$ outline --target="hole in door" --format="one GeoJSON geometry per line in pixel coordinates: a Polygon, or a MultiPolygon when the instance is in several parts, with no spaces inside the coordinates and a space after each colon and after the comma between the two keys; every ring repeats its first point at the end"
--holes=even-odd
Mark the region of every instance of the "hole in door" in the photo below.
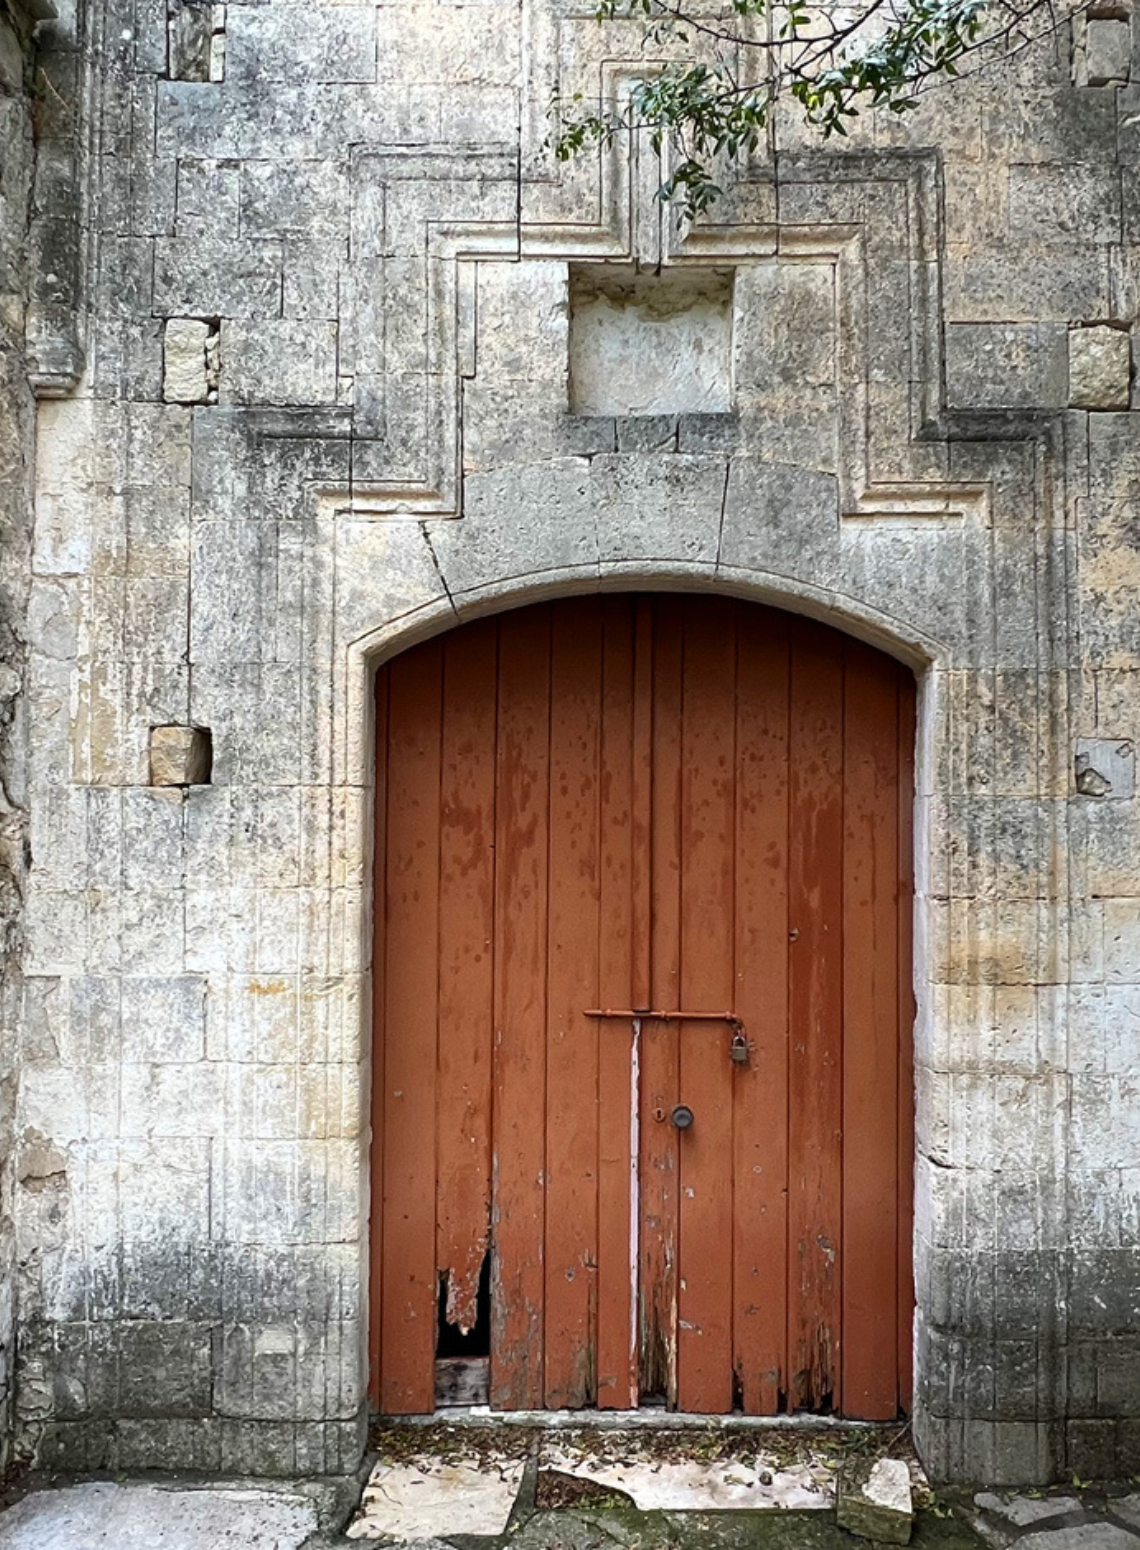
{"type": "Polygon", "coordinates": [[[441,1272],[438,1279],[436,1360],[435,1367],[435,1401],[437,1408],[453,1408],[486,1403],[488,1398],[491,1312],[490,1283],[490,1255],[486,1254],[482,1260],[476,1296],[474,1324],[467,1330],[447,1319],[449,1272],[441,1272]]]}

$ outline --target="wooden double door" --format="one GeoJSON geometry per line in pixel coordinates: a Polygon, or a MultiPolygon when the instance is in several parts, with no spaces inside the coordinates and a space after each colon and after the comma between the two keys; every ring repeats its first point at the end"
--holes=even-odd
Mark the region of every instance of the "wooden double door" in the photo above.
{"type": "Polygon", "coordinates": [[[911,1310],[912,1004],[910,954],[914,680],[896,661],[819,623],[719,596],[621,594],[528,607],[464,626],[398,656],[378,673],[372,1256],[372,1400],[386,1414],[431,1411],[441,1353],[473,1350],[494,1408],[629,1407],[655,1402],[692,1412],[822,1411],[870,1419],[893,1417],[909,1404],[911,1310]]]}

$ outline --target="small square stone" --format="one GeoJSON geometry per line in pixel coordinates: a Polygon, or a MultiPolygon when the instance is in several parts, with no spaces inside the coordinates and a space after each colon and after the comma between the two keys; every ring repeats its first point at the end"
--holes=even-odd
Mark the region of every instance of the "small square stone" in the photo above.
{"type": "Polygon", "coordinates": [[[150,782],[151,786],[172,787],[209,784],[212,766],[212,737],[208,728],[174,725],[164,725],[152,728],[150,736],[150,782]]]}
{"type": "Polygon", "coordinates": [[[1073,408],[1108,411],[1128,409],[1130,400],[1131,358],[1130,336],[1126,330],[1102,324],[1069,329],[1069,402],[1073,408]]]}
{"type": "Polygon", "coordinates": [[[1085,42],[1085,73],[1088,86],[1125,83],[1129,80],[1132,44],[1130,23],[1124,20],[1101,18],[1095,18],[1088,21],[1085,42]]]}

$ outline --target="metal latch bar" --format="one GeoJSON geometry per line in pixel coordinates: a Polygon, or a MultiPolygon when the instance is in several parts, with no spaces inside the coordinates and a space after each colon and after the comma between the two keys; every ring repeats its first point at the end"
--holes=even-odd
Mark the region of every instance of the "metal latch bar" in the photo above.
{"type": "Polygon", "coordinates": [[[632,1019],[670,1021],[722,1021],[739,1031],[743,1032],[743,1022],[737,1015],[730,1012],[650,1009],[646,1008],[632,1009],[595,1008],[585,1010],[583,1015],[594,1018],[632,1019]]]}

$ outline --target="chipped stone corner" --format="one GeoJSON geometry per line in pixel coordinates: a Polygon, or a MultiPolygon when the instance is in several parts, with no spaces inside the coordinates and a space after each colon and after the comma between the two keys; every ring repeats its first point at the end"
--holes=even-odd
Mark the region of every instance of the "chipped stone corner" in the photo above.
{"type": "Polygon", "coordinates": [[[1129,800],[1135,795],[1135,774],[1136,764],[1135,747],[1130,739],[1082,738],[1077,741],[1074,759],[1074,782],[1079,795],[1105,800],[1129,800]]]}

